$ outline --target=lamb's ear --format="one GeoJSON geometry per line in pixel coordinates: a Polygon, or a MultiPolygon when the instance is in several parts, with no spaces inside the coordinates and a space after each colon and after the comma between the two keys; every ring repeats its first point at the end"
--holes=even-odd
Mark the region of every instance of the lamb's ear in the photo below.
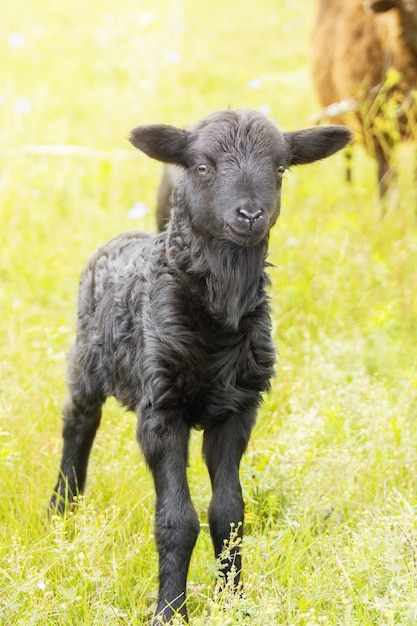
{"type": "Polygon", "coordinates": [[[132,130],[129,139],[134,146],[142,151],[152,158],[167,163],[173,163],[179,165],[185,165],[185,151],[187,140],[187,132],[170,125],[160,124],[140,126],[132,130]]]}
{"type": "Polygon", "coordinates": [[[353,135],[350,129],[345,126],[337,125],[330,126],[316,127],[298,131],[285,132],[284,136],[288,146],[289,154],[289,165],[307,164],[328,157],[346,146],[352,140],[353,135]]]}

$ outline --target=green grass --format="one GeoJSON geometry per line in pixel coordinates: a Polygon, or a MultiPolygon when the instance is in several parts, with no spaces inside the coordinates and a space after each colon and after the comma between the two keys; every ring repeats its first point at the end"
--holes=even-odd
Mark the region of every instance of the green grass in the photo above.
{"type": "MultiPolygon", "coordinates": [[[[65,520],[46,521],[47,504],[56,476],[61,449],[60,408],[65,396],[65,355],[73,338],[78,277],[85,261],[100,243],[126,229],[155,230],[153,210],[161,167],[130,148],[126,138],[132,126],[152,121],[184,125],[222,107],[260,107],[286,129],[305,127],[317,106],[309,81],[308,44],[315,6],[307,0],[266,0],[262,3],[169,1],[155,0],[145,6],[132,0],[72,3],[16,0],[3,8],[0,35],[0,492],[0,624],[6,626],[147,624],[152,614],[157,588],[157,566],[153,535],[153,486],[134,437],[135,418],[110,401],[91,458],[87,491],[77,514],[65,520]],[[72,144],[96,150],[73,155],[34,151],[33,146],[72,144]],[[127,213],[136,200],[150,205],[150,214],[134,221],[127,213]],[[25,35],[24,46],[13,47],[12,32],[25,35]]],[[[189,475],[193,498],[203,524],[189,573],[189,611],[193,626],[272,625],[414,625],[417,620],[417,221],[412,149],[401,147],[399,182],[387,201],[384,219],[375,195],[375,166],[359,147],[354,150],[354,186],[345,185],[343,156],[289,172],[285,180],[282,214],[271,239],[271,295],[275,337],[280,356],[273,387],[262,408],[241,472],[246,508],[243,598],[214,595],[215,565],[207,525],[210,486],[200,453],[201,434],[193,433],[189,475]]]]}

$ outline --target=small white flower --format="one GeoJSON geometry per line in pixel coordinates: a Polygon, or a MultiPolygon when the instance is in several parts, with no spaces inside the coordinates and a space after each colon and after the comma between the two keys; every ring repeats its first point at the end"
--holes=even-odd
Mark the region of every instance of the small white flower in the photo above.
{"type": "Polygon", "coordinates": [[[259,107],[259,111],[265,115],[269,116],[271,112],[271,108],[269,104],[261,104],[259,107]]]}
{"type": "Polygon", "coordinates": [[[25,98],[18,98],[15,102],[14,107],[16,112],[23,115],[27,114],[31,111],[32,107],[31,103],[25,98]]]}
{"type": "Polygon", "coordinates": [[[138,14],[138,24],[139,28],[144,28],[150,26],[155,20],[155,16],[153,13],[149,12],[143,12],[138,14]]]}
{"type": "Polygon", "coordinates": [[[44,581],[42,580],[38,582],[37,585],[36,585],[39,590],[44,591],[46,587],[46,585],[44,581]]]}
{"type": "Polygon", "coordinates": [[[102,21],[107,24],[112,24],[115,22],[115,18],[114,14],[110,13],[105,13],[103,16],[102,21]]]}
{"type": "Polygon", "coordinates": [[[7,42],[10,47],[15,48],[20,48],[24,46],[25,44],[25,36],[21,33],[12,33],[8,35],[7,42]]]}
{"type": "Polygon", "coordinates": [[[250,89],[257,90],[261,88],[262,86],[262,81],[260,78],[254,77],[248,81],[248,88],[250,89]]]}
{"type": "Polygon", "coordinates": [[[297,247],[299,244],[299,242],[297,238],[295,237],[289,237],[286,241],[286,245],[289,247],[297,247]]]}
{"type": "Polygon", "coordinates": [[[300,523],[295,520],[289,520],[288,523],[289,527],[294,530],[298,530],[301,526],[300,523]]]}
{"type": "Polygon", "coordinates": [[[151,81],[148,79],[140,79],[138,83],[139,88],[145,90],[150,88],[151,86],[151,81]]]}
{"type": "Polygon", "coordinates": [[[129,217],[133,218],[134,219],[140,219],[146,216],[149,212],[149,208],[145,203],[139,202],[135,202],[131,208],[128,212],[129,217]]]}
{"type": "Polygon", "coordinates": [[[167,61],[172,64],[179,64],[181,61],[181,55],[175,51],[170,51],[166,53],[165,57],[166,61],[167,61]]]}

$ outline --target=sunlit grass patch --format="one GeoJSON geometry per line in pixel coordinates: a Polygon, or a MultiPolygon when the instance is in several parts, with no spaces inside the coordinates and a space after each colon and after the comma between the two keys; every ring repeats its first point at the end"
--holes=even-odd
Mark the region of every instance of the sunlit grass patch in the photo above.
{"type": "MultiPolygon", "coordinates": [[[[155,231],[154,206],[161,167],[133,150],[126,139],[132,127],[149,121],[186,125],[214,110],[231,106],[260,108],[286,129],[305,127],[316,106],[308,75],[308,39],[315,3],[268,0],[261,4],[168,2],[161,0],[140,7],[132,1],[73,4],[17,1],[4,8],[0,36],[0,138],[0,625],[149,624],[154,609],[157,585],[157,558],[153,536],[154,488],[135,439],[135,419],[114,402],[107,402],[91,460],[88,486],[75,514],[47,523],[47,504],[56,476],[61,445],[60,409],[65,397],[66,354],[74,337],[77,288],[82,265],[99,245],[125,229],[155,231]]],[[[211,485],[201,455],[201,433],[192,434],[189,474],[192,497],[203,525],[191,563],[188,592],[190,617],[194,625],[408,625],[417,622],[416,574],[417,360],[417,238],[413,148],[399,148],[400,176],[384,212],[376,197],[374,164],[358,146],[353,153],[353,186],[345,185],[343,155],[285,174],[282,211],[270,241],[271,307],[279,359],[271,393],[266,398],[240,471],[246,505],[242,596],[215,595],[216,569],[207,521],[211,485]]]]}

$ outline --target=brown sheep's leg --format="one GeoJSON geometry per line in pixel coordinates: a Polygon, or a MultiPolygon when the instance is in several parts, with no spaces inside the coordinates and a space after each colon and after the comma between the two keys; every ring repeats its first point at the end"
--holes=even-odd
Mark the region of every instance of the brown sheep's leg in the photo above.
{"type": "Polygon", "coordinates": [[[347,146],[345,150],[345,154],[346,174],[346,180],[350,185],[352,182],[352,148],[351,146],[347,146]]]}
{"type": "Polygon", "coordinates": [[[377,144],[375,150],[375,156],[377,160],[378,174],[378,183],[379,195],[382,199],[386,194],[393,178],[395,174],[395,168],[391,165],[391,161],[390,154],[388,154],[386,150],[384,150],[380,144],[377,144]]]}
{"type": "Polygon", "coordinates": [[[169,166],[165,166],[163,172],[162,177],[158,191],[157,200],[156,214],[158,230],[160,232],[164,230],[169,222],[172,204],[171,199],[173,188],[172,174],[170,172],[169,166]]]}

